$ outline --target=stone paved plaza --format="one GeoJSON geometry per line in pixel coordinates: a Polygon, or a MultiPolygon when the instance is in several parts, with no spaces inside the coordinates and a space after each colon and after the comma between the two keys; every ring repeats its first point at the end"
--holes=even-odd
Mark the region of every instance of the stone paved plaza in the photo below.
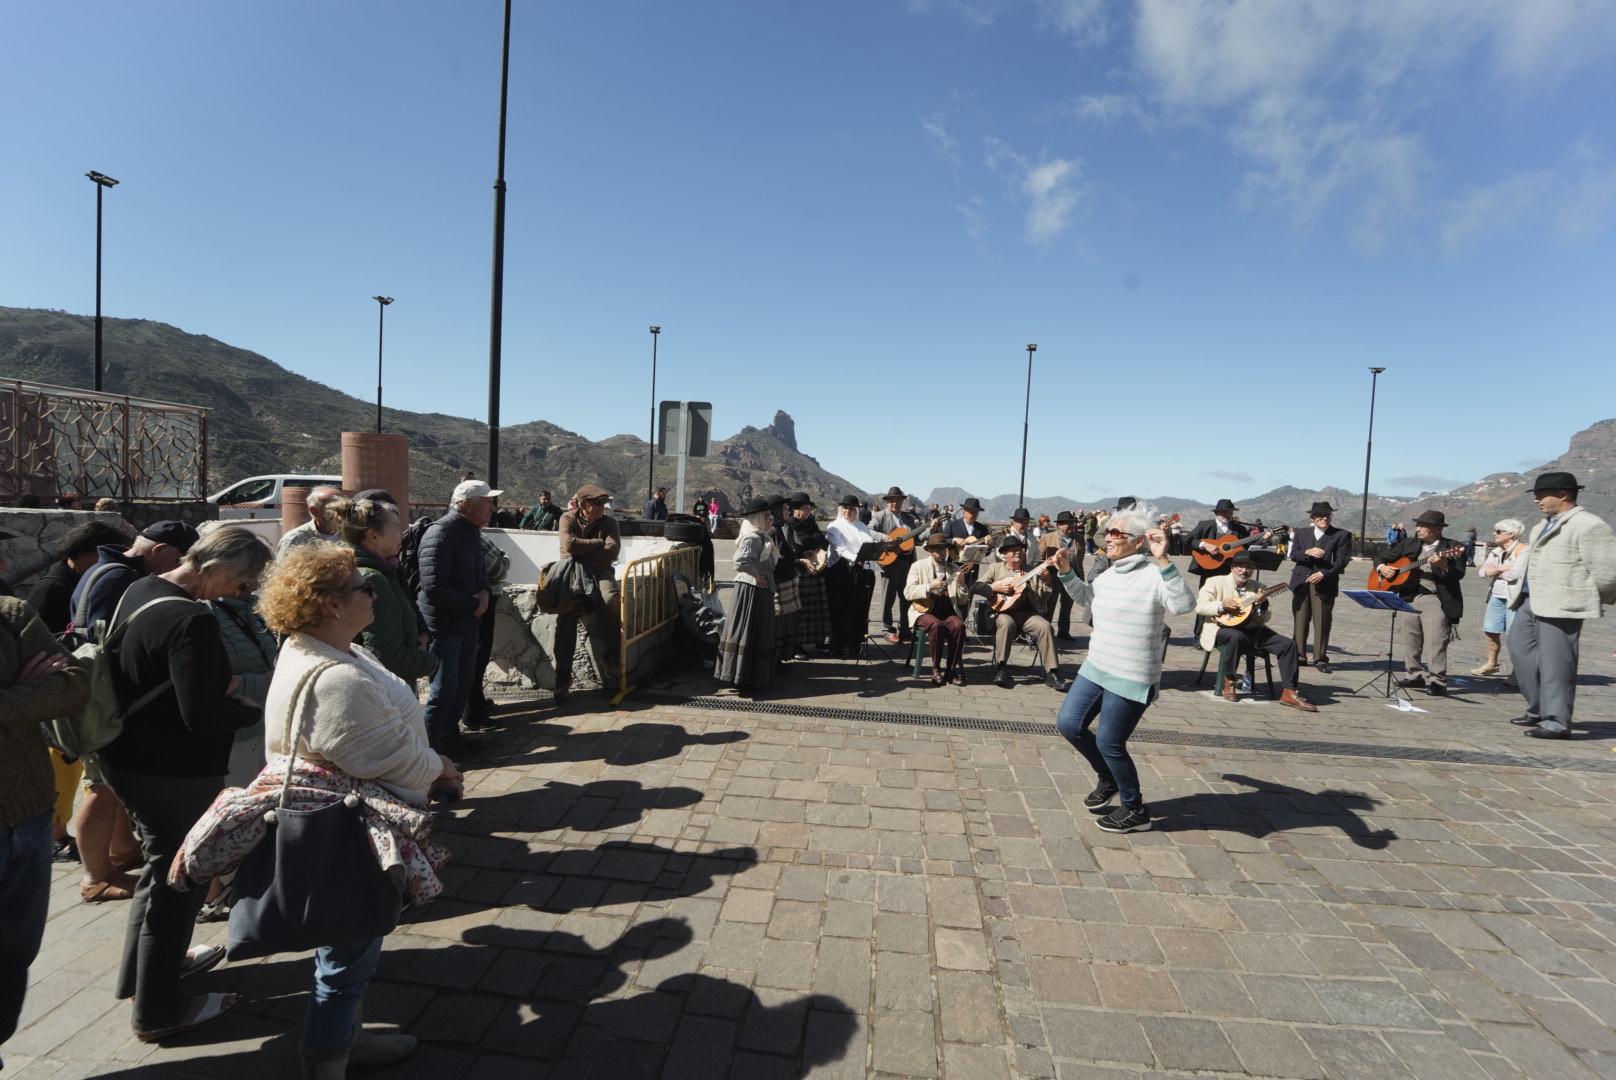
{"type": "MultiPolygon", "coordinates": [[[[1322,709],[1310,716],[1262,699],[1229,704],[1194,686],[1201,656],[1178,619],[1161,696],[1133,743],[1157,828],[1121,837],[1100,833],[1080,804],[1094,777],[1052,729],[1059,698],[1028,670],[1014,691],[988,685],[985,648],[971,644],[970,687],[933,689],[893,662],[797,664],[757,703],[714,698],[712,680],[693,674],[643,686],[617,709],[599,694],[557,710],[545,699],[508,703],[500,732],[468,769],[468,797],[443,816],[442,838],[454,853],[445,896],[392,934],[366,1004],[367,1021],[409,1029],[424,1045],[395,1076],[534,1078],[1014,1077],[1079,1079],[1204,1076],[1446,1080],[1616,1076],[1616,734],[1612,619],[1585,632],[1579,739],[1538,743],[1507,723],[1520,701],[1496,680],[1456,679],[1451,698],[1416,697],[1417,713],[1395,711],[1378,692],[1349,696],[1384,663],[1386,616],[1337,606],[1337,665],[1329,678],[1303,668],[1303,689],[1322,709]]],[[[240,1013],[173,1045],[146,1047],[130,1037],[129,1007],[110,996],[125,907],[79,903],[75,868],[61,867],[21,1032],[4,1048],[8,1077],[295,1077],[296,1043],[311,972],[306,955],[222,966],[195,987],[250,996],[240,1013]]],[[[1469,614],[1451,656],[1455,673],[1479,663],[1481,582],[1469,577],[1469,614]]],[[[217,925],[199,928],[198,940],[223,940],[217,925]]]]}

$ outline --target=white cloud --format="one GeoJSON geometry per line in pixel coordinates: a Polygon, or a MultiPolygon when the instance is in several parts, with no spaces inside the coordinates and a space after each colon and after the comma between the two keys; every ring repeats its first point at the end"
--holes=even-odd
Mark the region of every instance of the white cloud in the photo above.
{"type": "Polygon", "coordinates": [[[1105,0],[1038,0],[1038,17],[1041,25],[1052,28],[1082,45],[1093,45],[1104,41],[1107,31],[1105,12],[1105,0]]]}
{"type": "Polygon", "coordinates": [[[1155,126],[1155,117],[1135,96],[1127,94],[1105,93],[1096,95],[1082,95],[1069,108],[1070,114],[1080,121],[1097,123],[1107,128],[1123,121],[1131,121],[1148,130],[1155,126]]]}
{"type": "Polygon", "coordinates": [[[1470,246],[1484,233],[1516,223],[1539,203],[1554,183],[1553,173],[1545,168],[1515,174],[1493,184],[1472,188],[1450,204],[1447,216],[1440,230],[1441,245],[1446,254],[1453,256],[1470,246]]]}
{"type": "MultiPolygon", "coordinates": [[[[944,0],[943,5],[975,25],[984,26],[992,25],[1003,11],[1006,5],[1006,0],[944,0]]],[[[933,6],[933,0],[909,0],[908,7],[911,12],[918,13],[930,10],[933,6]]]]}
{"type": "Polygon", "coordinates": [[[1575,143],[1562,162],[1552,166],[1516,172],[1492,183],[1472,187],[1448,203],[1439,232],[1444,253],[1453,257],[1477,245],[1487,234],[1527,223],[1550,231],[1560,242],[1571,247],[1589,242],[1609,228],[1616,215],[1616,168],[1587,138],[1575,143]]]}
{"type": "Polygon", "coordinates": [[[942,110],[920,121],[923,129],[933,141],[937,150],[942,156],[955,163],[959,162],[959,149],[957,140],[950,132],[947,125],[949,115],[947,110],[942,110]]]}
{"type": "Polygon", "coordinates": [[[1066,230],[1082,194],[1077,185],[1083,168],[1078,160],[1057,158],[1034,163],[991,135],[985,141],[985,163],[991,171],[1010,174],[1013,195],[1029,204],[1024,227],[1027,240],[1037,246],[1046,246],[1066,230]]]}
{"type": "Polygon", "coordinates": [[[987,221],[984,201],[979,197],[973,195],[964,203],[956,205],[955,209],[965,221],[966,234],[975,244],[980,245],[986,235],[987,221]]]}

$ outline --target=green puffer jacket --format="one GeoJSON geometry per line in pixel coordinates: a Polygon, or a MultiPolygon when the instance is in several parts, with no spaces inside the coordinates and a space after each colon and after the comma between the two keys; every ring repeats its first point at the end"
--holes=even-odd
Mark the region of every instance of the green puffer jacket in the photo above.
{"type": "Polygon", "coordinates": [[[235,696],[249,700],[261,710],[266,696],[278,651],[278,643],[257,613],[255,601],[232,598],[220,598],[209,602],[209,607],[219,625],[221,637],[230,661],[232,674],[240,677],[241,683],[235,696]]]}
{"type": "Polygon", "coordinates": [[[438,658],[420,644],[420,635],[425,632],[416,609],[400,583],[395,569],[380,558],[364,550],[357,550],[357,569],[375,588],[374,621],[356,640],[368,650],[390,671],[406,681],[430,676],[437,670],[438,658]]]}

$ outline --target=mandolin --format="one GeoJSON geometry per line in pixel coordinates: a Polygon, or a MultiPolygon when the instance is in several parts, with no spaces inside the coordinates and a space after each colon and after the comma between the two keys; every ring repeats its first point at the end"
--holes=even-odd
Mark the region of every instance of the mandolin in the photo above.
{"type": "Polygon", "coordinates": [[[1458,557],[1466,551],[1464,545],[1456,545],[1435,552],[1425,560],[1417,561],[1415,556],[1410,555],[1382,564],[1397,572],[1383,577],[1379,571],[1379,563],[1370,572],[1367,588],[1372,591],[1386,591],[1395,589],[1410,583],[1416,573],[1423,570],[1438,559],[1458,557]]]}
{"type": "Polygon", "coordinates": [[[1271,596],[1289,589],[1288,583],[1279,583],[1240,599],[1241,611],[1234,613],[1224,611],[1213,617],[1217,623],[1226,627],[1237,627],[1243,625],[1257,608],[1271,596]]]}
{"type": "Polygon", "coordinates": [[[1031,580],[1045,569],[1054,566],[1056,562],[1056,557],[1052,556],[1036,566],[1010,579],[1014,583],[1011,591],[1003,594],[995,593],[991,610],[995,613],[1004,613],[1009,611],[1021,597],[1031,580]]]}
{"type": "Polygon", "coordinates": [[[1288,534],[1288,526],[1278,526],[1262,533],[1242,538],[1231,534],[1210,540],[1216,546],[1216,550],[1209,552],[1200,547],[1201,541],[1195,541],[1191,551],[1191,556],[1196,565],[1203,571],[1217,571],[1235,554],[1249,545],[1265,542],[1280,534],[1288,534]]]}

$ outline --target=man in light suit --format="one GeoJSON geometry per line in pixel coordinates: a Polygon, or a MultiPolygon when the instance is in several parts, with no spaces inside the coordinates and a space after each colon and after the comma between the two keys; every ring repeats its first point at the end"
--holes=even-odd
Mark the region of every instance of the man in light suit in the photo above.
{"type": "Polygon", "coordinates": [[[1229,573],[1209,578],[1198,590],[1196,612],[1204,619],[1199,635],[1200,644],[1208,653],[1228,645],[1230,660],[1220,692],[1230,702],[1238,701],[1239,659],[1246,651],[1261,651],[1274,655],[1279,665],[1283,684],[1281,704],[1306,712],[1317,712],[1317,708],[1299,694],[1298,651],[1296,643],[1272,630],[1269,624],[1270,614],[1268,600],[1260,600],[1242,625],[1227,628],[1215,621],[1217,616],[1249,610],[1259,590],[1252,584],[1255,572],[1255,560],[1250,553],[1242,551],[1229,559],[1229,573]]]}
{"type": "Polygon", "coordinates": [[[1300,664],[1306,665],[1310,627],[1314,643],[1314,664],[1322,674],[1329,674],[1328,650],[1334,605],[1339,591],[1339,578],[1351,561],[1351,534],[1332,525],[1333,507],[1324,500],[1313,504],[1309,512],[1312,525],[1298,529],[1291,535],[1289,550],[1294,563],[1290,581],[1295,640],[1300,664]]]}
{"type": "Polygon", "coordinates": [[[1526,713],[1511,722],[1525,727],[1528,737],[1563,739],[1571,735],[1581,626],[1586,619],[1601,617],[1603,605],[1616,603],[1616,536],[1608,524],[1576,504],[1581,486],[1570,472],[1553,471],[1539,475],[1532,491],[1545,520],[1532,528],[1519,580],[1509,588],[1509,607],[1517,612],[1506,638],[1519,687],[1526,700],[1526,713]]]}

